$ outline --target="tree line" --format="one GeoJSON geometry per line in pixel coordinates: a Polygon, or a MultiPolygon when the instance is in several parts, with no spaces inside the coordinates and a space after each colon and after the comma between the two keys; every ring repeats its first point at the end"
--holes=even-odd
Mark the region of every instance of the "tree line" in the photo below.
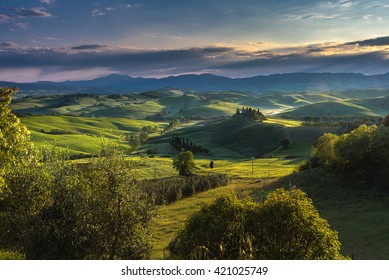
{"type": "Polygon", "coordinates": [[[236,113],[232,116],[235,117],[242,116],[250,118],[254,120],[260,120],[262,121],[267,119],[259,109],[255,109],[250,107],[243,107],[242,109],[238,108],[237,107],[236,113]]]}
{"type": "Polygon", "coordinates": [[[310,160],[300,167],[300,169],[306,169],[310,167],[321,167],[339,172],[342,174],[349,174],[358,179],[366,180],[370,180],[378,176],[383,182],[387,176],[379,176],[385,174],[389,168],[389,117],[388,115],[380,126],[374,125],[368,126],[364,124],[355,129],[349,133],[344,134],[340,136],[328,133],[320,137],[312,149],[310,160]]]}
{"type": "Polygon", "coordinates": [[[209,151],[208,149],[204,148],[199,144],[193,143],[193,141],[187,137],[172,136],[170,143],[175,149],[179,150],[190,151],[195,154],[196,153],[208,153],[209,151]]]}

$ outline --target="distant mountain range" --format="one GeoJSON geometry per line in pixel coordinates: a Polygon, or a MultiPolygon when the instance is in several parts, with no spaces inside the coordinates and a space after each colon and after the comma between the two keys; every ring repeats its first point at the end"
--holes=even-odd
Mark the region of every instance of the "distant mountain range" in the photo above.
{"type": "Polygon", "coordinates": [[[208,74],[173,76],[159,79],[153,78],[133,78],[129,76],[113,74],[105,77],[98,78],[91,80],[77,81],[55,82],[19,83],[4,82],[0,82],[0,86],[6,86],[10,87],[17,86],[23,91],[45,90],[66,91],[85,93],[110,93],[137,92],[155,90],[165,88],[177,88],[185,90],[201,92],[202,91],[227,91],[231,90],[248,91],[258,93],[275,91],[280,92],[289,92],[296,91],[300,92],[313,91],[321,92],[338,90],[385,89],[389,89],[389,73],[380,75],[366,75],[354,73],[292,73],[290,74],[278,74],[266,76],[258,76],[246,78],[230,78],[208,74]]]}

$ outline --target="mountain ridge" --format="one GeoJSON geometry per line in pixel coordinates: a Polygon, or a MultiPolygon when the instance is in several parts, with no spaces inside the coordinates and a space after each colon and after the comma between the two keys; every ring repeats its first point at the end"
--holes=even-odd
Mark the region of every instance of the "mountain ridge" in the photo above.
{"type": "Polygon", "coordinates": [[[98,91],[104,89],[109,92],[127,91],[134,92],[138,92],[152,90],[156,90],[169,87],[192,91],[224,91],[232,90],[249,91],[258,93],[276,91],[286,92],[295,91],[305,92],[306,91],[314,91],[319,92],[335,90],[385,89],[389,89],[389,73],[373,75],[366,75],[358,73],[285,73],[283,74],[274,74],[266,76],[262,75],[244,78],[232,78],[208,74],[191,74],[175,76],[171,76],[163,78],[144,78],[140,77],[136,78],[121,74],[114,74],[89,80],[57,82],[43,81],[31,83],[0,82],[0,86],[17,86],[22,90],[68,90],[72,89],[81,92],[85,92],[98,93],[98,91]]]}

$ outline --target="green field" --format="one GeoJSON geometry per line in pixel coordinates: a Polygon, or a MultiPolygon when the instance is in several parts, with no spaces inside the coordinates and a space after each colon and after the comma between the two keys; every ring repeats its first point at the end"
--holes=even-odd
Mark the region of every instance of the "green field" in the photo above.
{"type": "Polygon", "coordinates": [[[29,116],[21,118],[22,123],[27,126],[31,133],[31,138],[33,142],[39,145],[46,143],[50,143],[62,148],[69,150],[70,154],[97,154],[101,143],[101,136],[119,141],[124,148],[128,148],[126,143],[121,139],[121,136],[142,131],[141,130],[143,126],[155,126],[164,127],[167,123],[158,123],[142,120],[137,120],[122,118],[95,118],[64,116],[29,116]],[[50,134],[49,132],[56,129],[67,131],[69,133],[63,134],[50,134]]]}

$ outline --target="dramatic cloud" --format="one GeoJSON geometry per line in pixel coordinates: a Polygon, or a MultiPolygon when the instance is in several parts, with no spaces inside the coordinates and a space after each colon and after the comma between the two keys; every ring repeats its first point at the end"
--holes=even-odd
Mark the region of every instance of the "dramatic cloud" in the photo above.
{"type": "Polygon", "coordinates": [[[24,8],[19,8],[15,9],[15,14],[22,17],[42,17],[46,18],[48,17],[52,17],[52,14],[49,13],[42,8],[28,8],[30,9],[24,8]]]}
{"type": "MultiPolygon", "coordinates": [[[[242,77],[280,73],[303,72],[323,72],[376,74],[389,72],[389,51],[375,46],[373,51],[369,51],[372,47],[367,43],[357,46],[356,42],[348,43],[330,43],[251,52],[229,47],[214,47],[168,50],[149,50],[129,49],[96,44],[81,45],[68,48],[33,48],[23,47],[11,42],[6,42],[0,45],[0,59],[2,63],[1,68],[12,69],[19,69],[22,73],[26,68],[30,74],[32,69],[39,69],[41,79],[61,80],[65,79],[81,79],[79,73],[83,73],[82,77],[91,77],[98,74],[123,73],[132,76],[159,77],[189,73],[209,73],[234,77],[242,77]]],[[[359,42],[373,42],[377,45],[383,43],[384,38],[378,38],[359,42]]]]}
{"type": "Polygon", "coordinates": [[[236,0],[163,1],[157,0],[114,0],[110,1],[92,0],[68,0],[64,1],[44,0],[18,0],[14,1],[2,1],[0,8],[0,32],[4,41],[15,42],[17,46],[0,46],[0,69],[19,69],[15,77],[30,73],[33,77],[60,79],[61,73],[64,77],[78,79],[78,73],[122,73],[134,76],[163,76],[187,73],[213,73],[235,77],[301,71],[344,71],[368,74],[389,72],[387,65],[389,40],[387,36],[389,32],[389,5],[385,0],[240,0],[238,5],[236,0]]]}

